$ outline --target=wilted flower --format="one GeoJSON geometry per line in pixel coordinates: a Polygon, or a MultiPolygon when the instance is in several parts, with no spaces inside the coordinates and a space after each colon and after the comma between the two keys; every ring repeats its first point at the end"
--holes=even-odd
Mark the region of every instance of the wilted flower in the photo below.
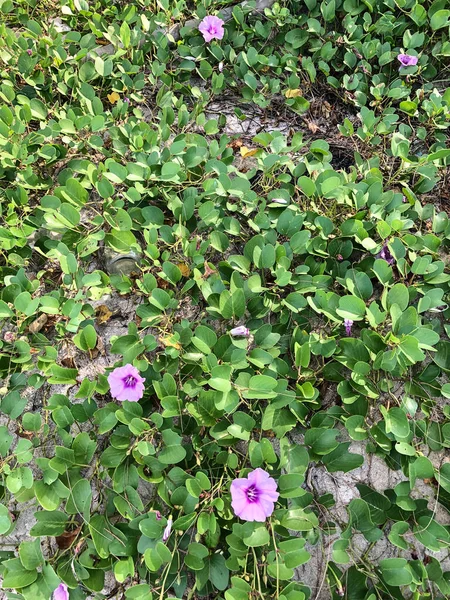
{"type": "Polygon", "coordinates": [[[169,539],[171,533],[172,525],[173,523],[172,518],[169,518],[167,522],[167,525],[165,529],[164,529],[162,541],[165,542],[169,539]]]}
{"type": "Polygon", "coordinates": [[[220,63],[219,61],[218,69],[220,73],[223,71],[224,65],[223,61],[221,61],[220,63]]]}
{"type": "Polygon", "coordinates": [[[209,42],[213,39],[221,40],[224,35],[224,31],[223,27],[224,21],[216,16],[206,16],[201,22],[198,27],[203,36],[205,41],[209,42]]]}
{"type": "Polygon", "coordinates": [[[162,516],[159,510],[156,510],[155,513],[156,520],[161,520],[162,516]]]}
{"type": "Polygon", "coordinates": [[[247,327],[243,326],[239,326],[234,328],[229,332],[231,336],[242,336],[247,337],[250,335],[250,331],[247,327]]]}
{"type": "Polygon", "coordinates": [[[3,338],[5,342],[10,343],[14,342],[16,338],[16,334],[13,332],[12,332],[9,331],[4,333],[4,338],[3,338]]]}
{"type": "Polygon", "coordinates": [[[30,57],[33,53],[34,52],[30,49],[27,49],[27,53],[30,57]]]}
{"type": "Polygon", "coordinates": [[[337,254],[336,258],[337,258],[338,261],[342,261],[343,260],[343,256],[341,254],[337,254]]]}
{"type": "Polygon", "coordinates": [[[379,258],[384,260],[390,265],[394,264],[395,260],[390,251],[387,245],[387,243],[384,243],[381,250],[376,256],[376,258],[379,258]]]}
{"type": "Polygon", "coordinates": [[[53,593],[53,600],[69,600],[69,596],[68,589],[67,585],[64,583],[60,583],[60,584],[53,593]]]}
{"type": "Polygon", "coordinates": [[[406,54],[398,54],[397,58],[401,64],[401,67],[415,66],[418,62],[418,57],[406,54]]]}
{"type": "Polygon", "coordinates": [[[114,398],[120,401],[127,401],[136,402],[142,398],[144,391],[144,383],[145,379],[141,377],[137,368],[130,364],[124,365],[126,366],[116,368],[109,374],[108,378],[111,394],[114,398]]]}
{"type": "Polygon", "coordinates": [[[344,326],[346,331],[346,335],[349,336],[351,336],[352,331],[353,321],[349,319],[344,319],[344,326]]]}
{"type": "Polygon", "coordinates": [[[258,468],[248,474],[247,478],[235,479],[231,485],[232,508],[237,516],[246,521],[252,521],[263,522],[273,513],[274,507],[274,503],[278,500],[277,483],[267,472],[260,468],[258,468]]]}

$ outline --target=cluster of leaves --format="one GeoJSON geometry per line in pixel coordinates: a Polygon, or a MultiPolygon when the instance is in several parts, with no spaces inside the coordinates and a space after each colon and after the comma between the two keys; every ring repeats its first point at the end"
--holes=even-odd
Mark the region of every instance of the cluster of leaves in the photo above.
{"type": "Polygon", "coordinates": [[[445,89],[445,64],[450,53],[447,1],[340,0],[275,3],[262,14],[253,14],[254,3],[234,7],[223,42],[206,45],[197,30],[183,25],[190,19],[235,3],[138,0],[134,2],[64,0],[60,14],[44,14],[51,2],[0,0],[0,175],[1,225],[0,376],[5,379],[0,406],[0,534],[13,534],[20,507],[34,501],[36,522],[17,552],[1,551],[1,570],[7,598],[47,600],[61,580],[69,586],[71,600],[100,597],[109,571],[127,600],[191,596],[244,600],[250,597],[302,600],[315,597],[308,586],[293,580],[295,571],[334,536],[326,577],[332,596],[358,600],[449,597],[450,575],[430,553],[450,549],[450,527],[439,522],[434,506],[450,511],[450,464],[435,459],[450,446],[450,410],[443,399],[450,398],[449,277],[446,261],[450,224],[448,215],[425,198],[439,183],[450,161],[446,140],[450,109],[450,89],[445,89]],[[326,88],[349,110],[338,131],[355,149],[353,165],[339,170],[328,139],[309,140],[300,117],[294,135],[263,131],[243,144],[224,133],[225,117],[210,118],[209,102],[228,94],[236,103],[235,116],[244,121],[247,106],[282,107],[292,119],[314,108],[314,94],[326,88]],[[404,481],[382,493],[361,483],[343,524],[334,517],[332,494],[318,495],[307,479],[311,472],[347,473],[363,464],[362,446],[401,473],[404,481]],[[229,487],[236,475],[260,466],[277,480],[281,499],[268,523],[240,522],[231,509],[229,487]],[[78,364],[96,360],[106,345],[111,365],[133,363],[147,380],[142,402],[112,402],[105,373],[87,377],[78,364]],[[106,304],[110,296],[129,297],[132,307],[125,334],[110,337],[106,304]],[[373,564],[353,547],[352,538],[358,531],[371,546],[387,535],[393,556],[373,564]],[[124,276],[103,267],[105,251],[140,256],[135,271],[124,276]],[[403,50],[421,55],[417,66],[400,70],[396,55],[403,50]],[[235,338],[228,331],[244,323],[252,336],[235,338]],[[162,28],[181,23],[178,44],[162,28]],[[416,493],[424,480],[435,505],[416,493]],[[174,532],[165,544],[161,538],[170,518],[174,532]],[[96,52],[105,42],[114,46],[111,55],[96,52]],[[30,407],[29,396],[42,398],[42,406],[30,407]],[[235,154],[249,160],[243,169],[235,154]]]}

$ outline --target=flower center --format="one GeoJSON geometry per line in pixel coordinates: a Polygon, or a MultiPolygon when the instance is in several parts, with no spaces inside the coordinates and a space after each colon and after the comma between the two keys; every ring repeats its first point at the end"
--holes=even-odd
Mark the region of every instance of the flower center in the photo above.
{"type": "Polygon", "coordinates": [[[246,491],[247,498],[249,502],[255,502],[258,500],[259,492],[256,487],[252,484],[246,491]]]}
{"type": "Polygon", "coordinates": [[[128,387],[134,387],[136,384],[136,378],[131,375],[128,375],[124,380],[125,386],[128,387]]]}

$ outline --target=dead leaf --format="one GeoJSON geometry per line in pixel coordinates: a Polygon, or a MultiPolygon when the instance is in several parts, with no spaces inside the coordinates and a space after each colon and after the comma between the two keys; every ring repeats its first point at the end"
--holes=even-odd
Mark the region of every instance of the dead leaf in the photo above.
{"type": "Polygon", "coordinates": [[[206,278],[215,273],[216,273],[216,270],[210,267],[207,261],[205,261],[204,264],[205,272],[204,270],[203,278],[207,279],[206,278]]]}
{"type": "Polygon", "coordinates": [[[120,95],[116,92],[112,92],[112,93],[107,95],[107,97],[110,103],[113,104],[114,104],[120,99],[120,95]]]}
{"type": "Polygon", "coordinates": [[[67,356],[61,359],[61,365],[67,368],[74,368],[76,367],[75,363],[74,358],[73,356],[67,356]]]}
{"type": "Polygon", "coordinates": [[[60,549],[65,550],[71,546],[81,530],[81,525],[72,531],[65,532],[59,536],[55,536],[55,541],[60,549]]]}
{"type": "Polygon", "coordinates": [[[169,282],[159,277],[156,277],[157,281],[158,288],[163,289],[168,289],[170,286],[169,282]]]}
{"type": "Polygon", "coordinates": [[[312,133],[316,133],[318,131],[319,127],[314,122],[310,121],[309,123],[308,121],[308,128],[312,133]]]}
{"type": "Polygon", "coordinates": [[[160,336],[159,341],[166,347],[173,347],[177,349],[177,350],[181,350],[182,347],[180,343],[176,340],[175,336],[168,336],[164,338],[160,336]]]}
{"type": "Polygon", "coordinates": [[[332,107],[330,103],[326,101],[322,101],[324,102],[321,105],[321,109],[323,114],[327,117],[329,117],[330,116],[332,111],[332,107]]]}
{"type": "Polygon", "coordinates": [[[231,141],[231,142],[227,144],[227,147],[231,148],[234,150],[236,150],[240,148],[243,144],[243,142],[241,138],[238,138],[231,141]]]}
{"type": "Polygon", "coordinates": [[[43,313],[29,325],[28,329],[30,333],[34,334],[39,332],[47,322],[48,320],[48,315],[44,313],[43,313]]]}
{"type": "Polygon", "coordinates": [[[190,269],[188,265],[187,264],[183,262],[179,262],[176,266],[177,266],[181,273],[183,277],[189,277],[190,273],[190,269]]]}
{"type": "Polygon", "coordinates": [[[249,149],[248,147],[244,146],[243,145],[240,149],[240,153],[243,158],[245,158],[253,156],[258,152],[258,149],[249,149]]]}
{"type": "Polygon", "coordinates": [[[302,89],[298,88],[299,89],[290,89],[285,92],[285,97],[288,98],[294,98],[301,97],[303,96],[303,92],[302,89]]]}
{"type": "Polygon", "coordinates": [[[19,437],[30,440],[35,436],[35,433],[33,432],[26,431],[18,427],[17,427],[15,431],[16,435],[19,437]]]}
{"type": "Polygon", "coordinates": [[[105,323],[109,321],[113,314],[107,306],[103,304],[100,304],[96,309],[96,320],[98,325],[104,324],[105,323]]]}

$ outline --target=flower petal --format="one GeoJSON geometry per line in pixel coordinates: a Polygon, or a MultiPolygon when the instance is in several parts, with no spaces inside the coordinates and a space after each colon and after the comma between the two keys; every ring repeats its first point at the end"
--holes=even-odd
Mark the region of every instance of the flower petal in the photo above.
{"type": "Polygon", "coordinates": [[[230,486],[230,490],[232,498],[232,507],[236,515],[238,516],[248,502],[246,491],[249,486],[249,481],[245,477],[240,479],[235,479],[230,486]]]}
{"type": "Polygon", "coordinates": [[[143,396],[145,387],[142,383],[138,382],[135,386],[131,387],[123,386],[122,390],[114,396],[117,400],[122,401],[127,400],[131,402],[136,402],[140,400],[143,396]]]}
{"type": "Polygon", "coordinates": [[[264,522],[267,517],[266,513],[262,505],[258,502],[254,502],[250,503],[248,502],[238,516],[243,520],[247,521],[251,521],[264,522]]]}
{"type": "Polygon", "coordinates": [[[273,500],[268,498],[267,495],[263,495],[259,497],[258,502],[264,512],[266,518],[271,516],[274,510],[274,504],[279,494],[275,493],[276,498],[273,500]]]}
{"type": "Polygon", "coordinates": [[[69,596],[68,589],[67,585],[64,583],[62,583],[54,590],[53,595],[53,600],[69,600],[69,596]]]}

